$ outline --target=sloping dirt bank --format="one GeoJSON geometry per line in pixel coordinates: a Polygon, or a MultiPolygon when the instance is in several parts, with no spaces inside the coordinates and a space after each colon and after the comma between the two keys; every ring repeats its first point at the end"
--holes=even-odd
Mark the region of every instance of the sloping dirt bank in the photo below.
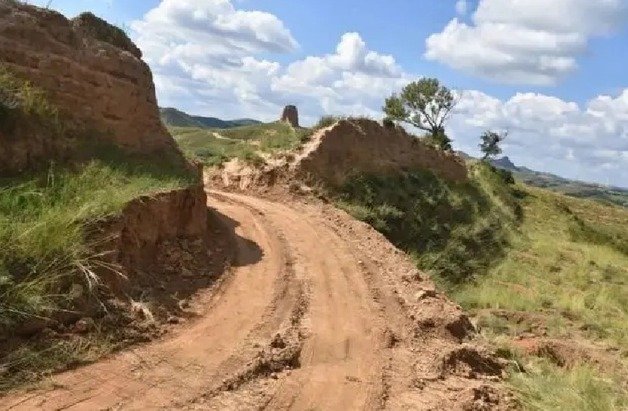
{"type": "Polygon", "coordinates": [[[210,203],[222,224],[235,228],[236,257],[233,272],[216,291],[202,291],[191,304],[197,315],[168,338],[112,357],[100,363],[55,376],[49,388],[11,394],[0,400],[0,409],[240,409],[506,409],[511,401],[502,394],[498,380],[503,372],[500,363],[468,340],[473,328],[461,310],[438,292],[404,255],[370,227],[327,205],[288,200],[278,203],[243,195],[211,192],[210,203]]]}
{"type": "Polygon", "coordinates": [[[401,127],[385,127],[372,120],[358,118],[341,120],[330,126],[317,131],[296,151],[278,154],[266,159],[263,165],[252,164],[235,159],[205,174],[206,184],[237,190],[262,192],[266,193],[278,187],[281,193],[287,188],[303,183],[336,187],[358,174],[397,174],[404,171],[418,169],[429,170],[448,181],[463,182],[468,180],[467,168],[463,160],[454,154],[435,149],[416,137],[409,134],[401,127]]]}

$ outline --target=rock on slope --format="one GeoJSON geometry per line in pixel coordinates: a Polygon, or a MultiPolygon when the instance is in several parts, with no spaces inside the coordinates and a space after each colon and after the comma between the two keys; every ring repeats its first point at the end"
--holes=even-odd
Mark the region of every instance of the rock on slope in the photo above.
{"type": "MultiPolygon", "coordinates": [[[[160,121],[151,71],[146,63],[141,60],[141,52],[121,30],[90,14],[84,14],[71,21],[56,12],[23,4],[12,0],[1,0],[0,5],[0,65],[46,92],[49,99],[60,111],[65,128],[91,132],[84,137],[94,139],[96,134],[130,151],[146,153],[176,151],[176,145],[160,121]]],[[[47,160],[60,148],[50,141],[42,141],[42,137],[33,133],[17,137],[0,134],[0,171],[18,171],[40,160],[47,160]]]]}

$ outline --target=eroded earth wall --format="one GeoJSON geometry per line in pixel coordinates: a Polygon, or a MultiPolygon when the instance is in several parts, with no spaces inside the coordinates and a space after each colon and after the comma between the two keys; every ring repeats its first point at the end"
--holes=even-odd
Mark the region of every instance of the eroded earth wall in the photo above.
{"type": "Polygon", "coordinates": [[[385,127],[374,121],[352,119],[339,122],[315,136],[308,150],[307,146],[296,168],[299,174],[305,177],[309,175],[335,185],[341,185],[347,177],[357,173],[383,174],[415,169],[424,169],[432,171],[444,178],[453,181],[467,181],[467,169],[464,163],[458,156],[432,148],[409,134],[399,127],[385,127]]]}
{"type": "MultiPolygon", "coordinates": [[[[50,102],[59,109],[65,127],[93,131],[126,150],[147,153],[176,150],[174,141],[160,121],[151,71],[148,66],[141,58],[141,52],[121,30],[90,14],[84,14],[70,21],[57,12],[19,3],[12,0],[0,0],[0,65],[15,75],[30,82],[34,86],[45,91],[50,102]]],[[[67,149],[43,140],[42,133],[32,131],[15,136],[10,135],[0,136],[3,148],[0,152],[0,163],[10,164],[18,169],[27,167],[39,157],[50,156],[50,151],[67,149]]]]}

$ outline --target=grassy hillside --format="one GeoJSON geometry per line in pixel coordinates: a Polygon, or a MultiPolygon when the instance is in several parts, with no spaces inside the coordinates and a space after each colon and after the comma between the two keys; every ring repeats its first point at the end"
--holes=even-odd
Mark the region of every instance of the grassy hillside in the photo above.
{"type": "Polygon", "coordinates": [[[628,208],[628,189],[604,186],[596,184],[570,180],[546,173],[540,173],[525,169],[521,169],[514,173],[517,179],[529,185],[547,189],[573,197],[596,200],[604,203],[620,205],[628,208]]]}
{"type": "Polygon", "coordinates": [[[274,123],[260,124],[224,129],[205,129],[194,127],[171,127],[171,131],[182,150],[190,157],[198,159],[208,166],[217,166],[231,159],[235,158],[254,163],[264,163],[261,155],[282,150],[291,150],[295,148],[308,138],[311,132],[307,129],[293,129],[289,124],[281,122],[274,123]]]}
{"type": "MultiPolygon", "coordinates": [[[[13,178],[0,177],[0,342],[0,391],[45,373],[93,358],[106,352],[111,348],[110,335],[93,335],[39,342],[22,341],[13,337],[14,332],[34,322],[55,318],[76,309],[72,290],[80,289],[90,294],[98,280],[94,267],[103,267],[103,256],[95,252],[87,228],[102,218],[116,214],[129,201],[141,195],[188,186],[196,179],[179,158],[154,160],[127,155],[114,147],[95,145],[83,148],[82,153],[89,161],[65,165],[52,163],[43,171],[26,171],[13,178]]],[[[65,131],[56,110],[46,99],[45,93],[12,76],[6,71],[0,71],[0,131],[11,137],[18,122],[26,122],[44,138],[55,138],[65,131]]]]}
{"type": "Polygon", "coordinates": [[[358,218],[368,222],[417,259],[418,266],[426,271],[457,301],[472,314],[482,335],[500,348],[498,352],[513,363],[510,382],[524,408],[536,410],[620,410],[628,406],[628,209],[568,197],[537,188],[508,184],[508,176],[480,162],[472,167],[470,183],[452,185],[426,172],[414,172],[395,177],[357,176],[333,195],[338,205],[358,218]]]}
{"type": "Polygon", "coordinates": [[[579,181],[571,180],[549,173],[539,172],[523,167],[519,167],[512,163],[508,157],[503,157],[498,159],[492,160],[492,164],[497,167],[511,171],[516,179],[534,187],[546,188],[559,193],[578,198],[588,198],[608,204],[613,204],[628,207],[628,189],[624,188],[605,186],[598,184],[579,181]]]}
{"type": "Polygon", "coordinates": [[[213,117],[193,116],[173,108],[160,108],[160,115],[163,123],[169,127],[187,127],[210,128],[226,129],[229,128],[261,124],[258,120],[248,119],[224,120],[213,117]]]}

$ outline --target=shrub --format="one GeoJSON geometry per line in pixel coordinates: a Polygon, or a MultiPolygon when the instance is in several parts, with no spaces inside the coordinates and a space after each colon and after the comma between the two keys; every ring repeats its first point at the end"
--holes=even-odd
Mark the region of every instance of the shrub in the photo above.
{"type": "Polygon", "coordinates": [[[140,59],[142,54],[138,47],[133,43],[124,30],[111,24],[89,12],[81,14],[73,19],[74,26],[82,29],[89,35],[96,39],[110,44],[116,47],[129,52],[140,59]]]}
{"type": "Polygon", "coordinates": [[[474,174],[476,180],[461,184],[448,183],[428,171],[414,171],[394,176],[370,175],[356,175],[345,183],[336,193],[338,204],[356,217],[370,224],[385,235],[394,243],[408,252],[417,256],[421,267],[432,271],[448,284],[453,285],[467,281],[484,272],[503,255],[507,240],[508,227],[514,223],[518,214],[516,201],[512,196],[512,191],[486,166],[480,165],[474,174]]]}
{"type": "Polygon", "coordinates": [[[333,125],[342,119],[341,117],[330,115],[326,115],[321,117],[317,123],[313,128],[313,129],[317,130],[328,127],[333,125]]]}
{"type": "Polygon", "coordinates": [[[6,131],[19,120],[22,121],[37,122],[48,127],[48,130],[54,133],[61,131],[60,126],[58,110],[48,100],[45,92],[33,86],[30,82],[23,80],[16,76],[5,67],[0,64],[0,125],[6,131]]]}
{"type": "Polygon", "coordinates": [[[388,117],[385,117],[383,120],[383,126],[386,128],[395,128],[396,126],[394,120],[388,117]]]}

